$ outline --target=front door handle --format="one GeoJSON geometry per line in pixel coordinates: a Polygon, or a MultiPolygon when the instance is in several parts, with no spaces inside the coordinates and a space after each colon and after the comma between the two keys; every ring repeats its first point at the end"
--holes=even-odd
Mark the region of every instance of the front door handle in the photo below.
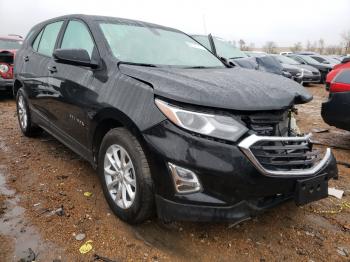
{"type": "Polygon", "coordinates": [[[48,71],[49,69],[50,73],[56,73],[57,71],[57,70],[56,66],[48,66],[48,71]]]}
{"type": "Polygon", "coordinates": [[[23,57],[24,62],[28,62],[29,60],[29,56],[24,56],[26,57],[23,57]]]}

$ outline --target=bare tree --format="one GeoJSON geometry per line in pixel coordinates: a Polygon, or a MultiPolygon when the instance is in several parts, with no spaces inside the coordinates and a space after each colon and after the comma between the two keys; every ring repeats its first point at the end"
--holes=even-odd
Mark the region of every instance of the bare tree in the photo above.
{"type": "Polygon", "coordinates": [[[303,49],[302,44],[301,42],[298,42],[294,44],[293,47],[290,48],[292,52],[297,52],[302,50],[303,49]]]}
{"type": "Polygon", "coordinates": [[[344,42],[345,52],[345,54],[348,54],[350,51],[350,29],[349,31],[343,32],[341,35],[342,38],[344,42]]]}
{"type": "Polygon", "coordinates": [[[324,39],[321,38],[318,42],[318,52],[321,54],[323,54],[325,46],[325,42],[324,39]]]}
{"type": "Polygon", "coordinates": [[[255,43],[251,42],[247,48],[247,51],[253,51],[255,48],[255,43]]]}
{"type": "Polygon", "coordinates": [[[307,39],[306,45],[305,49],[306,47],[306,51],[311,51],[312,45],[310,41],[308,40],[307,39]]]}
{"type": "Polygon", "coordinates": [[[242,38],[241,40],[240,38],[239,43],[240,50],[245,50],[245,44],[246,44],[244,40],[242,38]]]}
{"type": "Polygon", "coordinates": [[[271,41],[267,41],[263,47],[263,50],[268,53],[275,53],[277,48],[277,46],[275,42],[271,41]]]}
{"type": "Polygon", "coordinates": [[[325,47],[325,53],[328,54],[337,55],[341,55],[342,53],[343,48],[342,45],[330,45],[325,47]]]}

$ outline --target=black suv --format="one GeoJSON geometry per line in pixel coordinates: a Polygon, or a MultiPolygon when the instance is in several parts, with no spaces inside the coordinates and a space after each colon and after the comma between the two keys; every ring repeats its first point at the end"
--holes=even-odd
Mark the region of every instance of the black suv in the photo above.
{"type": "Polygon", "coordinates": [[[32,136],[44,129],[87,160],[97,169],[105,196],[112,210],[122,219],[130,223],[142,222],[156,212],[164,220],[185,220],[206,221],[223,220],[238,221],[254,215],[288,199],[295,199],[297,204],[303,204],[326,197],[328,180],[337,176],[336,162],[329,148],[321,158],[312,148],[309,136],[293,136],[291,112],[295,104],[309,102],[312,98],[302,86],[286,78],[257,71],[229,67],[191,37],[175,29],[142,22],[115,18],[80,15],[71,15],[57,18],[38,24],[30,31],[16,57],[14,91],[17,98],[17,110],[20,127],[25,136],[32,136]]]}

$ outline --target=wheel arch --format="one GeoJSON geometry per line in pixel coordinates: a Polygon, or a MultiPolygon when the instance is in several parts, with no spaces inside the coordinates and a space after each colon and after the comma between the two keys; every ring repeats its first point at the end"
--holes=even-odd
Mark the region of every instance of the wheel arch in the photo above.
{"type": "Polygon", "coordinates": [[[95,115],[92,121],[93,124],[90,133],[90,137],[92,142],[91,146],[93,155],[94,163],[97,165],[100,146],[103,138],[107,133],[109,131],[114,128],[123,127],[127,129],[135,136],[144,148],[144,143],[140,129],[137,126],[126,114],[119,110],[114,108],[104,108],[95,115]]]}
{"type": "Polygon", "coordinates": [[[24,86],[22,82],[20,80],[16,79],[15,80],[13,86],[13,94],[15,98],[17,94],[17,93],[20,88],[24,86]]]}

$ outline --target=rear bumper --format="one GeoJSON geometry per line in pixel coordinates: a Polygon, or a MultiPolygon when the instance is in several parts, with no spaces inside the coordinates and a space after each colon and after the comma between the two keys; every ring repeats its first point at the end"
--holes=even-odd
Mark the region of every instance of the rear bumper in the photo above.
{"type": "Polygon", "coordinates": [[[13,87],[14,80],[12,79],[6,79],[0,78],[0,91],[11,91],[13,87]]]}
{"type": "Polygon", "coordinates": [[[339,93],[335,93],[331,94],[328,100],[322,104],[321,114],[324,121],[328,124],[335,127],[350,131],[350,117],[349,113],[350,107],[350,92],[343,92],[339,93]]]}

